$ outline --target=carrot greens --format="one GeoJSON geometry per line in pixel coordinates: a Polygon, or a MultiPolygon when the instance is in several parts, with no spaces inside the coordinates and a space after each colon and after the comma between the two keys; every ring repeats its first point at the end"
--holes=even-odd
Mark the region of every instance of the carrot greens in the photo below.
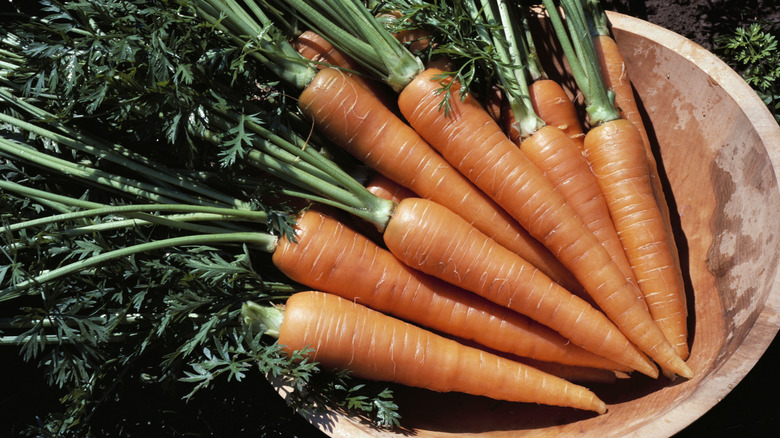
{"type": "Polygon", "coordinates": [[[1,221],[0,309],[18,322],[3,331],[2,344],[20,344],[23,360],[45,366],[49,382],[67,393],[60,412],[53,412],[29,429],[77,436],[95,429],[122,385],[135,380],[170,386],[179,381],[191,384],[188,399],[222,379],[242,381],[253,367],[283,378],[300,391],[292,399],[301,410],[312,409],[312,401],[344,404],[391,423],[396,414],[389,394],[381,385],[356,384],[344,375],[318,376],[316,364],[280,355],[277,346],[239,323],[240,307],[249,299],[265,304],[284,298],[301,287],[278,273],[266,255],[280,238],[294,239],[294,218],[310,200],[342,208],[381,226],[394,204],[375,197],[316,146],[316,136],[295,134],[299,122],[286,110],[284,86],[254,62],[264,49],[236,45],[211,23],[204,22],[188,2],[160,2],[148,0],[83,1],[75,2],[44,1],[37,17],[24,14],[4,22],[0,54],[0,177],[1,221]],[[254,177],[258,169],[277,178],[254,177]]]}

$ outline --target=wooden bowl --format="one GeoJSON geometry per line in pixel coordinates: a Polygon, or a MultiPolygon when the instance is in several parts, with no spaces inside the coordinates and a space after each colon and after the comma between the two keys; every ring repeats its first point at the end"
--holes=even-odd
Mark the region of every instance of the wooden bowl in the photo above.
{"type": "Polygon", "coordinates": [[[780,128],[753,90],[728,66],[700,46],[666,29],[614,12],[609,16],[646,116],[668,192],[688,292],[691,356],[688,362],[696,374],[693,379],[672,382],[663,377],[657,380],[637,376],[612,384],[589,385],[608,405],[609,412],[600,416],[574,410],[504,402],[458,394],[442,394],[396,386],[395,390],[404,428],[396,430],[378,430],[362,420],[335,412],[320,413],[306,418],[331,437],[483,437],[533,436],[668,437],[685,428],[720,401],[749,371],[769,345],[780,327],[780,278],[777,271],[780,254],[780,191],[776,175],[780,169],[780,128]]]}

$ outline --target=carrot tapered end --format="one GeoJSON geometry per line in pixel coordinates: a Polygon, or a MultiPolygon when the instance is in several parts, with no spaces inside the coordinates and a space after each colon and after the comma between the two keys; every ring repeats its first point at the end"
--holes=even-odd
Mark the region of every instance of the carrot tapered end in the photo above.
{"type": "Polygon", "coordinates": [[[663,368],[663,375],[672,380],[673,380],[678,376],[686,379],[690,379],[694,377],[695,373],[690,369],[683,359],[679,357],[675,357],[675,358],[667,363],[663,368]]]}

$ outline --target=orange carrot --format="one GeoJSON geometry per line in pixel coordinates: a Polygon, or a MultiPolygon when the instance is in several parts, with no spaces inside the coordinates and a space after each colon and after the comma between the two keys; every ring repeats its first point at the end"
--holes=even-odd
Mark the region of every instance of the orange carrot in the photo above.
{"type": "Polygon", "coordinates": [[[319,68],[330,66],[335,66],[356,71],[361,71],[360,65],[355,62],[341,51],[337,49],[324,38],[318,34],[310,30],[306,30],[296,37],[292,42],[293,47],[302,55],[309,60],[322,64],[319,68]]]}
{"type": "MultiPolygon", "coordinates": [[[[528,88],[528,95],[534,111],[545,124],[561,129],[565,133],[581,147],[585,135],[574,103],[558,83],[549,79],[541,79],[531,83],[528,88]]],[[[512,141],[518,143],[521,139],[521,134],[515,124],[515,118],[507,102],[503,101],[500,120],[504,130],[512,141]]]]}
{"type": "Polygon", "coordinates": [[[648,160],[655,169],[656,163],[647,132],[636,102],[632,85],[628,77],[625,62],[615,41],[608,35],[593,36],[593,43],[599,63],[605,85],[615,93],[615,105],[621,118],[631,121],[639,132],[645,147],[644,151],[648,160]]]}
{"type": "MultiPolygon", "coordinates": [[[[499,245],[442,206],[420,198],[409,198],[400,202],[383,235],[385,243],[391,252],[409,266],[475,293],[529,317],[551,328],[581,347],[653,377],[657,376],[657,370],[605,315],[577,296],[562,288],[514,253],[499,245]],[[460,236],[456,240],[450,236],[460,236]]],[[[580,262],[590,267],[590,260],[585,258],[580,262]]]]}
{"type": "MultiPolygon", "coordinates": [[[[621,118],[605,83],[593,42],[587,31],[597,23],[599,5],[597,1],[588,1],[591,23],[587,23],[585,8],[581,0],[562,0],[569,33],[556,31],[567,55],[574,77],[583,93],[592,127],[585,139],[585,153],[607,201],[614,222],[650,312],[659,327],[680,358],[688,358],[686,312],[683,285],[676,253],[670,240],[670,229],[654,197],[650,166],[641,133],[631,121],[621,118]],[[581,37],[570,38],[569,34],[581,37]]],[[[554,25],[562,29],[562,21],[557,12],[548,10],[554,25]]],[[[668,372],[673,372],[664,363],[658,362],[668,372]]]]}
{"type": "MultiPolygon", "coordinates": [[[[581,151],[584,135],[574,104],[560,85],[556,82],[547,78],[539,62],[529,31],[514,34],[518,46],[527,49],[519,53],[526,55],[521,59],[522,69],[509,69],[502,79],[511,85],[513,79],[516,86],[507,86],[505,122],[510,139],[518,145],[526,156],[550,181],[606,250],[628,280],[635,283],[634,275],[618,235],[611,220],[610,213],[595,177],[581,151]],[[546,134],[552,141],[523,141],[528,137],[532,136],[544,125],[559,129],[565,136],[546,134]],[[531,85],[527,85],[526,74],[535,80],[531,85]],[[530,103],[526,103],[523,90],[527,91],[530,103]],[[535,122],[537,116],[543,123],[535,122]]],[[[637,286],[635,290],[638,297],[643,298],[637,286]]],[[[515,22],[505,21],[504,26],[511,26],[515,22]]]]}
{"type": "MultiPolygon", "coordinates": [[[[442,72],[429,69],[418,75],[399,95],[399,108],[411,125],[451,163],[453,163],[479,187],[520,222],[534,236],[547,246],[576,277],[598,305],[639,348],[659,363],[683,376],[690,377],[692,372],[676,353],[655,324],[644,303],[639,300],[635,285],[628,281],[603,247],[548,180],[504,134],[499,127],[471,96],[459,96],[457,83],[450,84],[449,113],[446,117],[440,107],[442,97],[438,91],[442,85],[437,78],[442,72]]],[[[550,142],[549,136],[565,136],[560,130],[546,126],[524,141],[550,142]]]]}
{"type": "MultiPolygon", "coordinates": [[[[482,33],[482,38],[488,43],[494,41],[508,41],[506,45],[498,44],[495,49],[501,60],[513,62],[500,62],[483,63],[488,72],[498,77],[504,92],[503,122],[509,138],[521,148],[525,155],[548,179],[607,251],[629,281],[635,282],[632,271],[617,233],[614,228],[606,203],[581,151],[581,147],[584,136],[574,104],[560,85],[556,82],[548,79],[539,59],[523,9],[512,8],[505,3],[495,4],[483,0],[481,9],[472,4],[473,20],[500,23],[501,27],[493,27],[490,33],[482,33]],[[524,140],[533,136],[546,125],[548,130],[543,137],[552,141],[524,140]],[[564,135],[552,135],[555,130],[548,127],[559,129],[564,135]],[[529,87],[529,79],[534,81],[529,87]]],[[[642,297],[637,286],[635,292],[642,297]]]]}
{"type": "MultiPolygon", "coordinates": [[[[644,151],[647,163],[652,193],[664,221],[669,248],[675,260],[674,266],[677,271],[678,278],[677,283],[683,284],[682,274],[679,268],[679,257],[671,223],[671,215],[666,197],[661,182],[661,178],[651,144],[634,96],[634,91],[627,74],[624,60],[615,41],[609,35],[600,35],[592,37],[606,86],[613,90],[615,94],[615,103],[621,117],[632,122],[639,132],[644,146],[644,151]]],[[[688,352],[687,342],[675,344],[682,358],[687,358],[688,352]]],[[[685,305],[684,295],[680,300],[685,305]]],[[[687,314],[687,308],[683,311],[687,314]]]]}
{"type": "MultiPolygon", "coordinates": [[[[278,342],[288,354],[310,348],[314,349],[308,356],[325,369],[348,369],[357,377],[373,380],[386,381],[443,392],[455,391],[502,400],[563,406],[605,413],[606,405],[587,389],[527,366],[477,349],[471,348],[334,295],[318,292],[300,292],[287,299],[278,333],[278,342]]],[[[245,314],[252,315],[251,307],[246,306],[245,314]]]]}
{"type": "Polygon", "coordinates": [[[518,358],[517,361],[538,369],[546,373],[551,374],[571,382],[586,383],[615,383],[619,376],[623,375],[622,373],[604,369],[575,366],[545,362],[524,358],[518,358]]]}
{"type": "Polygon", "coordinates": [[[619,119],[593,128],[586,137],[585,146],[587,157],[611,209],[613,219],[650,310],[660,328],[682,357],[688,357],[685,301],[681,299],[683,287],[680,281],[675,259],[671,250],[662,214],[656,204],[648,171],[648,164],[642,151],[642,142],[640,132],[627,120],[619,119]]]}
{"type": "MultiPolygon", "coordinates": [[[[302,0],[288,0],[287,4],[300,15],[310,15],[318,33],[325,35],[339,48],[351,47],[349,56],[362,63],[395,90],[400,92],[399,107],[410,124],[454,166],[505,209],[535,237],[552,251],[574,274],[597,303],[636,345],[667,369],[686,377],[692,377],[691,371],[665,339],[644,305],[637,299],[636,286],[627,281],[606,251],[540,171],[530,163],[479,105],[468,94],[460,95],[457,83],[452,83],[448,93],[441,95],[441,82],[433,77],[442,73],[438,70],[422,70],[422,62],[407,51],[370,14],[359,0],[339,0],[332,9],[313,9],[302,0]],[[351,12],[331,21],[324,15],[336,14],[348,7],[351,12]],[[355,33],[372,33],[377,38],[358,38],[355,33]],[[336,44],[333,33],[344,36],[343,45],[336,44]],[[385,51],[371,44],[392,46],[385,51]],[[446,107],[442,108],[442,98],[446,98],[446,107]]],[[[472,265],[451,265],[455,258],[447,256],[447,248],[470,246],[461,244],[467,237],[479,235],[497,248],[503,248],[474,228],[463,234],[446,232],[453,221],[467,222],[444,207],[439,206],[438,215],[449,215],[453,220],[438,224],[446,240],[438,241],[435,248],[424,241],[418,241],[419,246],[393,251],[395,255],[405,261],[403,253],[420,256],[414,262],[427,261],[440,267],[449,266],[454,269],[445,273],[450,278],[473,270],[472,265]]],[[[581,312],[562,311],[560,306],[572,302],[577,307],[593,308],[580,299],[564,290],[567,294],[557,294],[562,299],[539,300],[536,304],[547,311],[547,315],[537,309],[538,316],[554,316],[552,320],[567,320],[564,329],[572,331],[581,312]]],[[[423,203],[422,199],[410,198],[402,201],[384,228],[379,224],[379,231],[384,230],[385,243],[390,247],[387,229],[396,228],[403,234],[435,218],[425,218],[397,227],[392,223],[398,221],[404,205],[423,203]]],[[[524,271],[531,273],[531,285],[544,287],[550,290],[562,290],[545,275],[514,254],[518,265],[524,264],[524,271]]],[[[630,344],[619,353],[635,356],[629,362],[645,362],[632,366],[611,357],[615,361],[657,375],[657,370],[630,344]]],[[[476,260],[486,280],[492,285],[503,284],[503,277],[486,272],[491,260],[476,260]]],[[[377,131],[389,122],[390,118],[372,119],[372,130],[377,131]]],[[[352,105],[340,108],[349,108],[349,118],[365,117],[365,111],[356,112],[352,105]]],[[[597,311],[593,318],[586,318],[587,325],[605,317],[597,311]]],[[[600,347],[612,338],[596,335],[600,347]]],[[[416,169],[405,173],[416,176],[426,174],[416,169]]],[[[623,336],[619,330],[614,330],[615,336],[623,336]]],[[[362,88],[352,85],[352,91],[362,88]]]]}
{"type": "Polygon", "coordinates": [[[569,136],[556,136],[550,142],[526,141],[518,143],[525,155],[551,182],[599,241],[606,249],[613,261],[617,264],[624,276],[632,282],[637,282],[619,236],[613,223],[608,206],[598,182],[581,150],[569,136]]]}
{"type": "MultiPolygon", "coordinates": [[[[504,134],[500,128],[471,95],[460,93],[458,81],[445,82],[440,79],[443,75],[441,70],[423,68],[421,61],[406,50],[370,15],[363,4],[357,0],[341,2],[351,13],[339,15],[335,10],[317,10],[307,6],[305,0],[288,0],[288,4],[300,14],[317,21],[317,31],[328,35],[336,47],[351,47],[350,56],[365,66],[399,93],[399,109],[411,126],[450,163],[519,222],[534,237],[546,246],[574,275],[599,306],[636,345],[665,368],[685,377],[692,377],[692,372],[659,330],[645,304],[638,299],[637,286],[628,281],[593,234],[543,175],[504,134]],[[443,82],[447,92],[442,94],[443,82]],[[329,19],[334,13],[339,17],[329,19]]],[[[525,141],[544,141],[545,135],[537,135],[552,130],[564,135],[556,128],[545,127],[525,141]]],[[[449,258],[436,256],[441,266],[449,263],[449,258]]],[[[462,272],[459,266],[456,275],[462,272]]]]}
{"type": "Polygon", "coordinates": [[[390,253],[339,222],[317,212],[307,211],[298,220],[296,226],[296,242],[281,240],[273,255],[273,262],[286,276],[308,287],[336,294],[374,309],[437,331],[473,341],[494,350],[550,362],[625,371],[626,368],[573,345],[569,341],[548,328],[473,294],[411,269],[390,253]]]}
{"type": "Polygon", "coordinates": [[[559,128],[571,138],[581,146],[585,135],[580,120],[579,115],[572,101],[561,86],[556,82],[550,79],[540,79],[532,82],[529,87],[529,96],[534,109],[537,114],[546,124],[559,128]]]}
{"type": "Polygon", "coordinates": [[[370,167],[420,196],[444,205],[465,218],[476,227],[525,259],[570,290],[579,290],[580,286],[568,270],[518,223],[446,161],[410,127],[385,107],[379,104],[374,96],[352,83],[350,77],[334,69],[322,69],[299,97],[299,106],[315,123],[319,131],[370,167]]]}

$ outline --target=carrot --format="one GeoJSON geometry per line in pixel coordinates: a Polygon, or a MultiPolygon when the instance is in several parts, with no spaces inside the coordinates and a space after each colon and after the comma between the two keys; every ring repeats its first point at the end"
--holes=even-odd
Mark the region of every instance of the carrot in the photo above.
{"type": "MultiPolygon", "coordinates": [[[[597,15],[587,15],[600,23],[593,26],[594,32],[592,39],[602,75],[606,86],[615,93],[615,104],[621,118],[627,119],[633,123],[639,132],[645,147],[646,158],[648,162],[654,197],[665,218],[669,230],[671,230],[669,209],[661,184],[661,180],[657,164],[650,140],[635,98],[634,89],[627,73],[627,68],[623,57],[616,42],[611,36],[605,14],[597,2],[587,2],[592,6],[589,10],[597,15]]],[[[671,242],[673,246],[673,234],[669,231],[671,242]]]]}
{"type": "Polygon", "coordinates": [[[355,62],[341,51],[337,49],[324,38],[320,35],[310,30],[306,30],[294,38],[291,43],[296,50],[305,58],[320,64],[322,64],[317,67],[322,68],[329,66],[334,66],[356,71],[361,71],[360,65],[355,62]]]}
{"type": "MultiPolygon", "coordinates": [[[[532,163],[539,168],[572,207],[588,228],[605,248],[614,262],[629,281],[636,283],[634,273],[612,219],[605,197],[599,184],[580,148],[566,138],[557,135],[558,139],[547,142],[520,142],[521,149],[532,163]]],[[[644,299],[640,292],[638,296],[644,299]]]]}
{"type": "MultiPolygon", "coordinates": [[[[480,236],[499,248],[503,247],[477,230],[457,214],[431,201],[414,198],[404,199],[399,205],[374,195],[317,151],[316,145],[297,139],[285,140],[277,134],[267,132],[263,125],[250,120],[243,120],[244,129],[253,134],[253,146],[259,150],[249,150],[246,155],[250,163],[258,165],[270,174],[310,191],[312,195],[291,191],[285,193],[318,201],[364,219],[375,226],[387,243],[388,235],[386,231],[399,217],[408,219],[408,215],[403,215],[404,208],[397,208],[411,203],[424,203],[438,206],[435,217],[418,216],[414,222],[408,221],[394,229],[415,228],[428,221],[443,226],[443,232],[450,223],[459,223],[467,229],[466,233],[445,234],[447,241],[439,249],[454,247],[468,248],[473,245],[467,241],[473,236],[480,236]]],[[[549,289],[561,291],[557,300],[551,300],[555,313],[553,320],[567,320],[566,328],[573,333],[587,334],[597,341],[590,344],[593,349],[603,349],[604,353],[617,356],[606,358],[632,369],[635,362],[643,373],[657,373],[654,367],[642,355],[635,351],[619,330],[600,313],[590,307],[591,318],[583,317],[583,313],[588,313],[588,309],[583,309],[579,299],[555,283],[537,269],[515,254],[504,248],[524,266],[524,270],[534,281],[522,287],[526,290],[537,288],[537,295],[545,295],[549,289]],[[593,323],[592,318],[603,319],[607,324],[593,323]],[[616,347],[604,349],[604,345],[616,347]]],[[[438,260],[441,265],[452,259],[449,253],[427,251],[426,256],[431,261],[438,260]]],[[[420,254],[427,249],[423,240],[422,247],[402,246],[400,252],[420,254]]],[[[347,266],[338,255],[330,264],[347,266]]],[[[469,270],[468,265],[454,267],[459,271],[469,270]]],[[[349,275],[354,276],[356,269],[349,265],[349,275]]],[[[318,277],[306,270],[312,280],[318,277]]],[[[322,239],[327,243],[330,237],[326,234],[322,239]]],[[[375,281],[382,282],[382,275],[375,281]]]]}
{"type": "MultiPolygon", "coordinates": [[[[341,200],[328,203],[363,218],[376,226],[383,236],[386,245],[393,250],[395,256],[403,259],[403,254],[416,254],[432,263],[443,266],[456,260],[447,248],[479,248],[487,243],[510,254],[516,266],[522,266],[524,281],[516,286],[524,293],[546,298],[544,310],[554,309],[552,313],[539,311],[541,303],[529,309],[540,317],[563,327],[558,333],[569,338],[577,345],[625,366],[653,376],[657,376],[657,370],[623,335],[604,315],[558,285],[526,261],[477,230],[462,218],[448,209],[429,200],[410,198],[402,200],[398,205],[373,195],[349,177],[326,163],[321,163],[324,159],[310,143],[296,152],[297,158],[278,168],[268,165],[269,171],[280,173],[280,177],[293,181],[323,196],[331,196],[330,192],[336,189],[323,181],[312,186],[308,183],[314,179],[314,173],[297,177],[298,173],[316,165],[318,171],[329,171],[328,179],[350,188],[349,193],[342,195],[340,189],[332,194],[341,200]],[[442,244],[437,247],[430,247],[425,239],[403,242],[398,245],[391,245],[389,239],[393,234],[386,232],[391,228],[403,235],[407,229],[410,233],[429,222],[442,233],[436,239],[442,244]],[[411,220],[405,205],[430,205],[438,208],[423,211],[411,220]],[[454,228],[461,228],[466,232],[458,232],[454,228]]],[[[454,272],[465,272],[475,265],[466,259],[465,264],[453,266],[454,272]]],[[[262,127],[249,123],[247,128],[262,133],[262,127]]],[[[490,263],[490,259],[481,259],[481,263],[490,263]]],[[[350,275],[354,275],[355,269],[350,266],[350,275]]],[[[492,272],[485,272],[486,279],[492,272]]],[[[336,264],[343,262],[337,257],[336,264]]],[[[280,141],[279,146],[287,147],[280,141]]],[[[275,150],[266,148],[269,153],[275,150]]]]}
{"type": "MultiPolygon", "coordinates": [[[[288,354],[312,348],[308,356],[325,369],[348,369],[357,377],[373,380],[394,382],[439,392],[455,391],[502,400],[570,407],[593,411],[601,414],[606,412],[606,404],[587,389],[519,363],[464,345],[331,294],[316,292],[302,292],[293,295],[286,302],[278,329],[278,342],[288,354]]],[[[249,304],[243,308],[246,322],[265,317],[255,315],[268,311],[249,304]]]]}
{"type": "MultiPolygon", "coordinates": [[[[592,128],[585,138],[585,153],[607,201],[612,217],[650,312],[659,327],[680,358],[688,358],[687,335],[687,313],[684,296],[684,288],[676,255],[669,238],[668,227],[654,197],[646,150],[641,134],[633,123],[621,118],[611,99],[600,71],[592,40],[589,36],[581,39],[575,38],[564,49],[573,68],[573,75],[586,100],[592,128]]],[[[567,16],[566,21],[573,35],[588,35],[584,10],[581,1],[565,0],[561,1],[567,16]]],[[[553,23],[562,28],[557,13],[550,13],[553,23]]],[[[561,31],[559,40],[568,41],[568,36],[561,31]]]]}
{"type": "MultiPolygon", "coordinates": [[[[652,190],[652,194],[665,224],[669,250],[675,259],[674,266],[677,271],[678,279],[675,283],[682,285],[683,283],[678,254],[671,222],[671,215],[666,197],[661,182],[661,177],[649,137],[636,101],[634,90],[628,75],[624,59],[615,40],[611,36],[607,20],[603,10],[598,2],[589,1],[588,17],[593,21],[592,30],[592,39],[595,52],[606,87],[612,90],[615,96],[615,105],[621,118],[628,120],[634,124],[642,139],[652,190]]],[[[689,353],[687,343],[680,342],[674,344],[682,358],[687,358],[689,353]]],[[[686,306],[685,297],[681,296],[682,305],[686,306]]],[[[687,308],[682,311],[687,314],[687,308]]]]}
{"type": "Polygon", "coordinates": [[[578,282],[564,266],[514,219],[464,177],[458,170],[440,156],[421,136],[385,107],[377,102],[376,98],[350,81],[350,77],[334,69],[322,69],[299,96],[299,106],[315,123],[320,132],[370,167],[420,196],[444,205],[460,215],[489,236],[527,260],[550,277],[571,290],[581,290],[578,282]]]}
{"type": "Polygon", "coordinates": [[[578,144],[581,145],[585,136],[576,108],[571,99],[559,83],[550,79],[539,79],[532,82],[529,87],[529,96],[534,109],[539,116],[546,124],[557,127],[578,144]]]}
{"type": "Polygon", "coordinates": [[[641,135],[630,121],[621,119],[605,123],[591,130],[586,138],[585,147],[587,157],[610,207],[615,225],[620,234],[624,247],[653,316],[661,329],[682,357],[688,357],[687,338],[687,327],[685,301],[681,299],[682,287],[676,267],[677,263],[670,246],[662,214],[654,200],[651,180],[648,175],[648,164],[642,151],[641,135]]]}
{"type": "MultiPolygon", "coordinates": [[[[453,167],[439,156],[430,146],[383,103],[381,97],[354,83],[353,76],[331,68],[323,68],[303,86],[298,101],[299,106],[329,139],[369,166],[422,197],[434,200],[461,214],[482,231],[528,260],[556,281],[571,290],[578,291],[582,288],[573,276],[550,252],[504,211],[466,179],[453,167]]],[[[326,48],[332,46],[321,35],[312,32],[304,34],[314,42],[302,46],[326,48]]],[[[354,67],[347,55],[342,53],[333,60],[349,62],[354,67]]]]}
{"type": "MultiPolygon", "coordinates": [[[[481,11],[491,21],[499,18],[503,24],[502,30],[511,46],[507,48],[509,55],[516,57],[515,64],[523,67],[515,69],[528,75],[528,85],[521,84],[520,90],[525,91],[524,96],[513,96],[515,88],[509,88],[508,100],[527,97],[531,104],[534,113],[546,124],[560,129],[581,147],[584,136],[584,131],[576,108],[572,100],[558,82],[549,79],[541,63],[529,25],[526,11],[519,6],[513,8],[506,4],[500,4],[498,13],[494,14],[486,4],[481,11]]],[[[504,113],[504,124],[510,138],[518,144],[521,140],[521,131],[515,127],[516,115],[514,110],[516,106],[507,102],[504,113]]],[[[521,75],[512,75],[518,82],[527,80],[521,75]]]]}
{"type": "MultiPolygon", "coordinates": [[[[575,276],[598,305],[639,348],[654,359],[682,376],[692,376],[691,371],[678,356],[655,324],[644,303],[639,300],[635,285],[628,281],[600,243],[547,179],[505,135],[490,117],[470,96],[449,98],[449,116],[445,117],[439,107],[440,97],[437,91],[442,85],[435,78],[442,72],[427,70],[418,76],[400,95],[399,108],[413,126],[452,163],[457,163],[461,171],[525,226],[527,230],[549,248],[575,276]]],[[[546,126],[524,141],[549,142],[548,136],[564,136],[560,130],[546,126]]]]}
{"type": "Polygon", "coordinates": [[[551,374],[571,382],[586,383],[607,383],[611,384],[616,382],[619,375],[623,375],[622,373],[604,369],[575,366],[545,362],[520,357],[517,361],[538,369],[546,373],[551,374]]]}
{"type": "Polygon", "coordinates": [[[536,322],[473,294],[411,269],[390,253],[334,219],[310,210],[301,215],[296,224],[296,241],[281,240],[273,254],[273,264],[288,277],[308,287],[336,294],[374,309],[437,331],[473,341],[494,350],[550,362],[625,371],[626,368],[573,345],[565,338],[536,322]]]}
{"type": "MultiPolygon", "coordinates": [[[[423,69],[421,61],[406,50],[373,18],[359,1],[328,1],[328,10],[316,10],[307,6],[304,0],[289,0],[286,4],[316,25],[315,30],[327,36],[339,48],[350,48],[349,55],[365,66],[399,93],[399,108],[412,127],[448,161],[518,221],[533,236],[549,248],[574,275],[599,306],[639,348],[667,369],[686,377],[692,377],[692,372],[676,353],[655,324],[645,304],[639,300],[636,285],[628,281],[595,237],[544,176],[503,133],[500,128],[469,94],[459,92],[460,83],[456,81],[441,81],[442,71],[434,69],[423,69]],[[327,16],[333,14],[339,16],[329,20],[327,16]]],[[[437,256],[436,260],[447,266],[450,259],[437,256]]]]}

